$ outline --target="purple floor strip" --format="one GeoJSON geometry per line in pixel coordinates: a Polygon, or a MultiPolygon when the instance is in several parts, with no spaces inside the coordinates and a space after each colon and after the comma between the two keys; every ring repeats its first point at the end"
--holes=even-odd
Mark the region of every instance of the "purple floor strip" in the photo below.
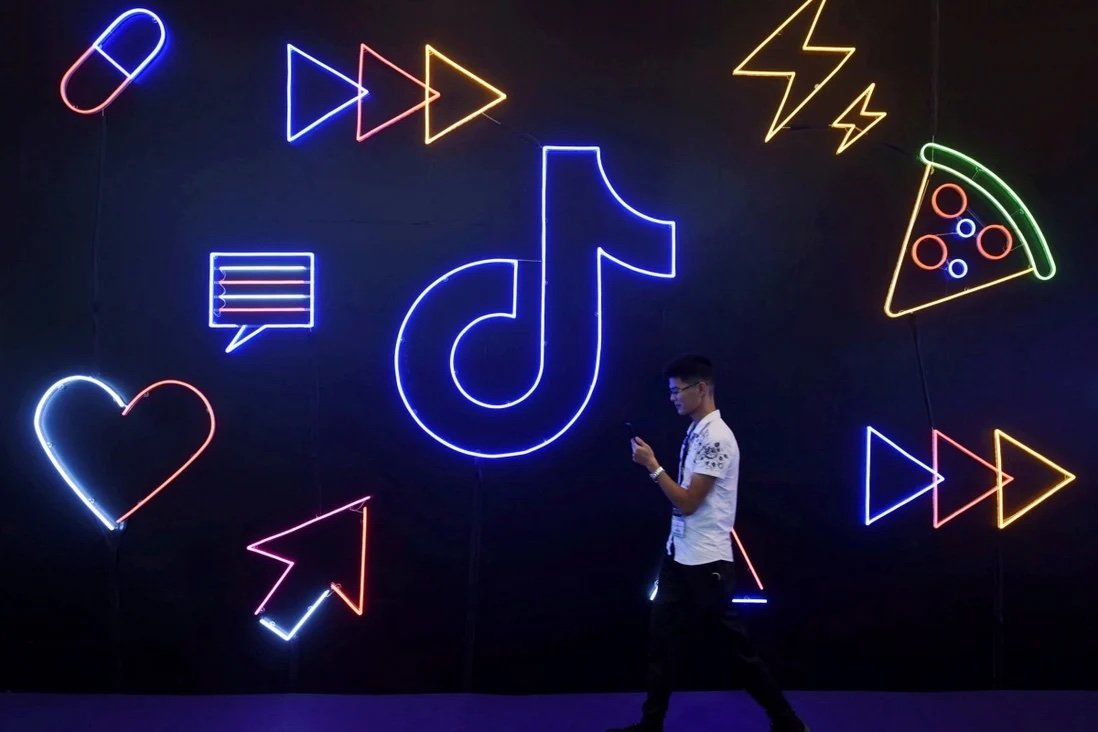
{"type": "MultiPolygon", "coordinates": [[[[500,732],[597,732],[636,720],[641,695],[633,694],[534,696],[444,695],[370,696],[284,695],[254,696],[147,696],[0,694],[0,731],[25,732],[76,730],[83,732],[175,731],[232,732],[500,732]]],[[[1093,732],[1098,729],[1098,692],[1001,692],[947,693],[821,692],[790,692],[789,697],[814,732],[972,732],[1093,732]]],[[[765,717],[743,693],[685,692],[674,695],[666,732],[765,732],[768,728],[765,717]]]]}

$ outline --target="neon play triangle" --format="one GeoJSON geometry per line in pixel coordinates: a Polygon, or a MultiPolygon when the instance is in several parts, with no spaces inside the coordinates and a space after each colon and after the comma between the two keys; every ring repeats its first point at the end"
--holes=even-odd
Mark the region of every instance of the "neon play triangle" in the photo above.
{"type": "Polygon", "coordinates": [[[358,82],[291,44],[287,44],[286,129],[286,140],[291,142],[312,131],[325,122],[357,103],[368,94],[368,90],[361,86],[358,82]],[[313,78],[321,78],[330,85],[332,79],[343,82],[351,88],[352,95],[302,127],[295,127],[295,91],[298,85],[303,84],[306,76],[313,78]],[[322,77],[321,72],[329,76],[322,77]],[[296,74],[295,67],[300,67],[296,74]]]}
{"type": "MultiPolygon", "coordinates": [[[[998,525],[1001,530],[1017,520],[1064,487],[1076,479],[1075,475],[1001,430],[997,429],[994,432],[996,467],[1000,476],[997,488],[998,525]],[[1004,488],[1007,482],[1003,480],[1003,441],[1008,442],[1043,464],[1059,475],[1058,480],[1022,507],[1007,515],[1004,508],[1005,500],[1004,488]]],[[[1016,491],[1021,489],[1016,485],[1016,491]]]]}
{"type": "Polygon", "coordinates": [[[506,94],[491,84],[454,61],[428,44],[425,46],[424,123],[424,141],[426,145],[435,141],[481,114],[503,102],[507,98],[506,94]],[[432,87],[432,58],[438,59],[459,72],[471,81],[489,91],[493,97],[491,101],[472,111],[438,132],[432,132],[431,115],[432,104],[431,91],[438,86],[432,87]]]}
{"type": "MultiPolygon", "coordinates": [[[[1000,484],[1005,486],[1014,479],[1010,476],[1002,473],[1000,468],[977,455],[939,430],[932,429],[932,466],[934,471],[940,475],[941,469],[939,458],[939,445],[943,441],[952,446],[993,473],[993,484],[985,491],[962,507],[953,511],[943,518],[941,514],[939,488],[940,481],[935,481],[933,491],[933,524],[935,528],[939,528],[981,502],[997,494],[1000,484]]],[[[958,482],[954,481],[955,489],[958,482]]]]}
{"type": "Polygon", "coordinates": [[[942,482],[944,478],[932,468],[902,449],[894,442],[872,427],[868,425],[866,433],[865,453],[866,457],[865,470],[865,508],[864,523],[869,525],[909,503],[925,493],[934,489],[936,485],[942,482]],[[913,464],[931,475],[932,481],[928,485],[917,488],[900,499],[883,508],[874,508],[872,498],[872,454],[874,437],[888,445],[913,464]]]}
{"type": "Polygon", "coordinates": [[[438,99],[440,95],[438,91],[430,89],[425,83],[390,61],[363,43],[360,47],[359,69],[357,82],[360,87],[364,84],[368,57],[385,65],[422,89],[426,95],[425,99],[406,110],[388,119],[365,130],[364,108],[362,96],[357,101],[357,123],[356,140],[361,142],[418,111],[426,108],[428,104],[438,99]]]}
{"type": "Polygon", "coordinates": [[[885,300],[884,312],[893,318],[923,310],[1031,274],[1039,280],[1050,280],[1057,271],[1047,240],[1030,211],[1018,195],[998,176],[987,167],[963,153],[935,143],[928,143],[921,148],[919,158],[926,165],[885,300]]]}
{"type": "MultiPolygon", "coordinates": [[[[763,584],[759,575],[751,561],[737,532],[733,529],[729,534],[735,545],[734,556],[738,553],[746,565],[758,591],[762,593],[764,589],[763,584]]],[[[733,604],[767,604],[768,600],[764,596],[760,595],[735,595],[732,599],[733,604]]],[[[657,578],[649,595],[649,600],[654,601],[658,595],[659,583],[657,578]]],[[[742,560],[737,558],[736,563],[742,560]]]]}
{"type": "MultiPolygon", "coordinates": [[[[753,564],[737,532],[733,529],[731,532],[731,536],[734,541],[734,545],[741,555],[757,588],[760,593],[764,592],[764,587],[760,577],[753,564]]],[[[744,604],[767,604],[766,598],[762,596],[737,596],[733,598],[733,603],[744,604]]]]}

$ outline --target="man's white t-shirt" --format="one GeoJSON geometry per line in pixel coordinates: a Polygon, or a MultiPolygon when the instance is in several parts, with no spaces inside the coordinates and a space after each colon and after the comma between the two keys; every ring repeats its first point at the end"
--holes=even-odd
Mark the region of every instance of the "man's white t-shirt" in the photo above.
{"type": "Polygon", "coordinates": [[[737,442],[730,428],[721,418],[719,410],[715,410],[704,417],[688,431],[681,459],[679,483],[688,490],[693,475],[708,475],[716,478],[714,485],[698,509],[691,515],[679,516],[676,508],[671,533],[668,538],[667,549],[669,554],[674,543],[674,561],[686,565],[697,565],[722,560],[733,561],[730,533],[734,525],[737,501],[740,454],[737,442]],[[682,520],[682,528],[677,531],[674,524],[682,520]]]}

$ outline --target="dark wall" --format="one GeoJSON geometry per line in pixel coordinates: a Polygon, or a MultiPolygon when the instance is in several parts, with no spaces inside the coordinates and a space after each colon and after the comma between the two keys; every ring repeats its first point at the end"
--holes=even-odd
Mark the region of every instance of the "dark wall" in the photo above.
{"type": "MultiPolygon", "coordinates": [[[[685,424],[669,408],[660,368],[680,351],[705,351],[718,365],[718,401],[743,450],[738,527],[764,580],[769,604],[743,610],[783,683],[794,688],[1086,687],[1094,685],[1095,455],[1094,181],[1093,6],[1089,3],[941,3],[832,0],[817,31],[823,43],[856,45],[858,53],[783,134],[762,143],[782,82],[731,77],[731,69],[794,8],[792,2],[302,2],[156,3],[170,31],[165,54],[101,116],[77,116],[60,103],[57,80],[122,4],[48,1],[20,5],[7,116],[18,124],[16,178],[3,281],[4,448],[0,611],[5,630],[3,689],[230,691],[553,691],[635,689],[641,682],[648,593],[666,530],[667,504],[630,459],[623,421],[631,420],[670,466],[685,424]],[[538,258],[540,144],[599,145],[613,186],[638,211],[678,222],[678,275],[673,281],[607,271],[601,375],[587,410],[559,441],[520,459],[479,461],[445,448],[416,427],[397,395],[392,364],[395,335],[414,297],[440,274],[487,257],[538,258]],[[37,398],[61,376],[97,373],[128,395],[163,377],[187,380],[211,398],[219,427],[209,451],[110,541],[53,471],[31,428],[37,398]],[[931,136],[992,166],[1025,200],[1046,233],[1061,271],[1048,283],[1029,277],[902,319],[885,318],[882,304],[922,171],[916,152],[931,136]],[[429,42],[509,93],[505,104],[427,147],[418,115],[356,145],[353,112],[290,145],[285,141],[285,44],[292,43],[353,75],[361,41],[419,75],[429,42]],[[929,459],[931,423],[990,460],[997,426],[1077,473],[1079,479],[1002,532],[990,501],[934,531],[928,497],[866,528],[863,521],[864,427],[873,425],[923,460],[929,459]],[[244,551],[248,543],[370,493],[367,612],[361,619],[330,601],[290,645],[261,629],[251,612],[279,573],[274,563],[244,551]],[[208,252],[267,248],[317,252],[317,328],[262,335],[234,354],[222,353],[230,335],[206,326],[208,252]],[[886,121],[840,157],[830,121],[871,80],[886,121]]],[[[118,500],[140,496],[204,432],[203,412],[179,397],[119,428],[100,400],[75,398],[54,424],[67,459],[118,500]]],[[[483,327],[462,365],[478,388],[512,393],[533,378],[530,263],[523,264],[519,320],[483,327]]],[[[550,284],[558,333],[546,359],[573,391],[590,346],[594,249],[550,284]]],[[[620,209],[574,195],[561,191],[570,243],[620,209]]],[[[498,307],[499,290],[455,293],[455,308],[498,307]]],[[[711,686],[726,681],[715,662],[689,683],[711,686]]],[[[439,363],[409,362],[410,376],[433,379],[439,363]]]]}

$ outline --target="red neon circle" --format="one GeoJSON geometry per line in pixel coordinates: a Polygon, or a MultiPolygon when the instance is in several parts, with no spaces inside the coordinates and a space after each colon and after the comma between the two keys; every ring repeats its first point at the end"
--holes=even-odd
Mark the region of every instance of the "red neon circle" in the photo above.
{"type": "Polygon", "coordinates": [[[1004,258],[1012,251],[1013,243],[1013,238],[1011,232],[1005,226],[997,224],[992,224],[981,229],[977,236],[977,247],[982,255],[989,260],[999,260],[1004,258]],[[982,239],[985,233],[992,229],[1000,230],[1006,238],[1006,245],[1004,250],[999,254],[994,256],[988,253],[982,243],[982,239]]]}
{"type": "Polygon", "coordinates": [[[941,268],[946,262],[948,258],[948,252],[947,245],[941,237],[932,234],[928,234],[921,237],[915,241],[912,247],[912,258],[916,265],[922,269],[932,271],[941,268]],[[936,241],[941,251],[941,258],[936,264],[928,265],[923,262],[918,255],[918,249],[920,244],[927,240],[932,240],[936,241]]]}
{"type": "Polygon", "coordinates": [[[968,205],[967,196],[963,188],[956,184],[952,183],[943,183],[933,192],[931,202],[934,210],[938,215],[944,218],[949,219],[957,218],[964,213],[968,205]],[[946,188],[957,191],[961,198],[961,206],[955,213],[947,213],[943,211],[938,202],[938,196],[946,188]]]}

